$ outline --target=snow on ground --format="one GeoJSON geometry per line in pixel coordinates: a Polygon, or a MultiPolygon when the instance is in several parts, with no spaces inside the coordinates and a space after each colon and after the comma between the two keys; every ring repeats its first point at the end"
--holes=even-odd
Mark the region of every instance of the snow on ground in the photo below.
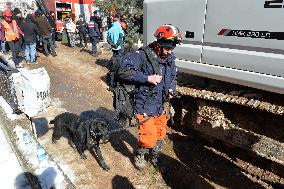
{"type": "MultiPolygon", "coordinates": [[[[10,189],[16,188],[17,189],[27,189],[31,188],[25,174],[27,174],[35,181],[40,185],[42,189],[58,188],[59,189],[68,188],[70,183],[56,163],[49,157],[47,153],[42,153],[46,156],[40,162],[37,156],[40,152],[36,149],[39,145],[37,141],[33,138],[30,132],[19,125],[12,125],[13,131],[17,137],[10,136],[6,135],[7,137],[11,137],[11,141],[16,141],[17,150],[19,151],[23,159],[27,163],[29,172],[24,172],[23,169],[19,163],[16,155],[19,154],[14,152],[12,148],[6,139],[4,131],[6,127],[0,124],[0,168],[1,188],[10,189]]],[[[11,121],[21,117],[13,114],[11,108],[0,95],[0,107],[5,111],[6,115],[11,121]]],[[[67,165],[63,167],[65,171],[72,175],[72,172],[67,165]]],[[[23,167],[27,168],[25,164],[23,167]]],[[[9,124],[8,127],[12,127],[9,124]]],[[[27,128],[26,124],[24,128],[27,128]]]]}
{"type": "Polygon", "coordinates": [[[14,152],[10,146],[4,134],[2,125],[0,125],[0,172],[1,184],[1,188],[10,189],[29,189],[31,188],[20,165],[16,156],[14,152]]]}

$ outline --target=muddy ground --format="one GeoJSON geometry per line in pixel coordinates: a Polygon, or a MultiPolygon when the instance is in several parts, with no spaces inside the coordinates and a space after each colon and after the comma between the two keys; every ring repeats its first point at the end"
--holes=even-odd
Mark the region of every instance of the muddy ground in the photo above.
{"type": "MultiPolygon", "coordinates": [[[[58,164],[78,189],[100,188],[98,189],[113,188],[117,189],[136,188],[202,188],[265,188],[265,186],[244,173],[235,165],[229,161],[213,152],[207,144],[192,135],[186,135],[169,129],[166,141],[166,145],[162,151],[161,164],[161,168],[157,170],[150,166],[146,170],[141,172],[134,168],[133,163],[133,154],[137,141],[137,128],[132,128],[127,131],[113,134],[112,139],[109,143],[102,145],[103,154],[107,162],[111,167],[110,171],[104,171],[99,165],[96,160],[96,156],[92,153],[87,153],[87,160],[81,160],[78,153],[72,150],[65,139],[61,138],[56,145],[51,143],[52,125],[48,125],[49,130],[39,136],[39,140],[49,154],[58,164]]],[[[112,53],[103,50],[103,54],[96,58],[91,56],[85,51],[80,52],[80,49],[74,49],[58,44],[58,57],[46,57],[38,53],[38,65],[29,66],[30,68],[45,67],[49,74],[51,82],[51,97],[53,102],[50,110],[44,112],[38,116],[37,120],[45,120],[46,123],[55,116],[63,111],[67,111],[79,114],[83,112],[92,110],[105,116],[109,119],[114,118],[114,112],[112,106],[112,93],[107,90],[107,86],[105,82],[105,77],[108,70],[107,65],[112,53]]]]}

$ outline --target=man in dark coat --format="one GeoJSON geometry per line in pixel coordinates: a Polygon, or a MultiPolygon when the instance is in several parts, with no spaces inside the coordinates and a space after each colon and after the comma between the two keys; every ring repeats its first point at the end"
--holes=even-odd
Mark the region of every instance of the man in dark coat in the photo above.
{"type": "Polygon", "coordinates": [[[91,39],[92,43],[92,51],[91,55],[96,57],[98,55],[97,52],[97,44],[99,41],[99,39],[101,36],[98,25],[95,21],[95,17],[92,16],[90,19],[89,26],[88,24],[89,28],[89,35],[91,39]]]}
{"type": "Polygon", "coordinates": [[[44,12],[39,12],[40,16],[39,16],[35,18],[35,22],[38,28],[38,32],[39,34],[42,38],[44,49],[45,55],[48,56],[49,56],[50,53],[48,49],[48,44],[50,47],[50,48],[52,56],[57,56],[54,45],[52,41],[52,34],[53,30],[48,21],[46,17],[43,13],[44,12]]]}
{"type": "Polygon", "coordinates": [[[88,31],[87,24],[84,18],[84,16],[85,15],[81,14],[79,15],[79,19],[76,24],[78,32],[79,32],[80,40],[80,47],[83,47],[82,41],[83,42],[84,40],[84,48],[88,47],[87,46],[87,35],[88,31]]]}
{"type": "MultiPolygon", "coordinates": [[[[22,13],[19,8],[16,8],[14,9],[12,15],[13,13],[12,19],[15,20],[19,27],[22,29],[22,25],[24,21],[24,18],[22,17],[22,13]]],[[[18,50],[22,51],[24,47],[24,43],[23,38],[24,37],[20,36],[19,41],[20,49],[18,50]]]]}
{"type": "Polygon", "coordinates": [[[53,32],[52,33],[52,41],[56,49],[56,47],[57,47],[55,42],[56,38],[56,26],[55,15],[53,11],[50,11],[50,15],[47,17],[51,27],[52,27],[53,32]]]}
{"type": "Polygon", "coordinates": [[[33,16],[30,14],[28,14],[23,24],[22,25],[22,30],[24,34],[24,45],[25,59],[27,63],[35,63],[36,61],[36,44],[38,29],[35,23],[33,22],[34,20],[33,16]]]}

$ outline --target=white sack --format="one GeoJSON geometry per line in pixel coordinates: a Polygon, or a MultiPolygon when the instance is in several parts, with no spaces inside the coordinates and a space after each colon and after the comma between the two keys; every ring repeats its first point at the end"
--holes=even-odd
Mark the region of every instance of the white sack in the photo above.
{"type": "Polygon", "coordinates": [[[37,113],[43,110],[49,106],[50,102],[50,79],[47,72],[44,68],[40,68],[31,70],[23,69],[19,69],[20,72],[22,76],[22,80],[23,84],[22,85],[23,95],[24,113],[31,117],[35,116],[37,113]]]}

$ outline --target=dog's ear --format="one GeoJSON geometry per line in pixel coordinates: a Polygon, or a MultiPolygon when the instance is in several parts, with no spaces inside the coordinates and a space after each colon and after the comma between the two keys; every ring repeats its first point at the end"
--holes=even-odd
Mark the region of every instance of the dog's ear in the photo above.
{"type": "Polygon", "coordinates": [[[54,124],[56,120],[57,119],[54,119],[50,121],[49,124],[54,124]]]}

